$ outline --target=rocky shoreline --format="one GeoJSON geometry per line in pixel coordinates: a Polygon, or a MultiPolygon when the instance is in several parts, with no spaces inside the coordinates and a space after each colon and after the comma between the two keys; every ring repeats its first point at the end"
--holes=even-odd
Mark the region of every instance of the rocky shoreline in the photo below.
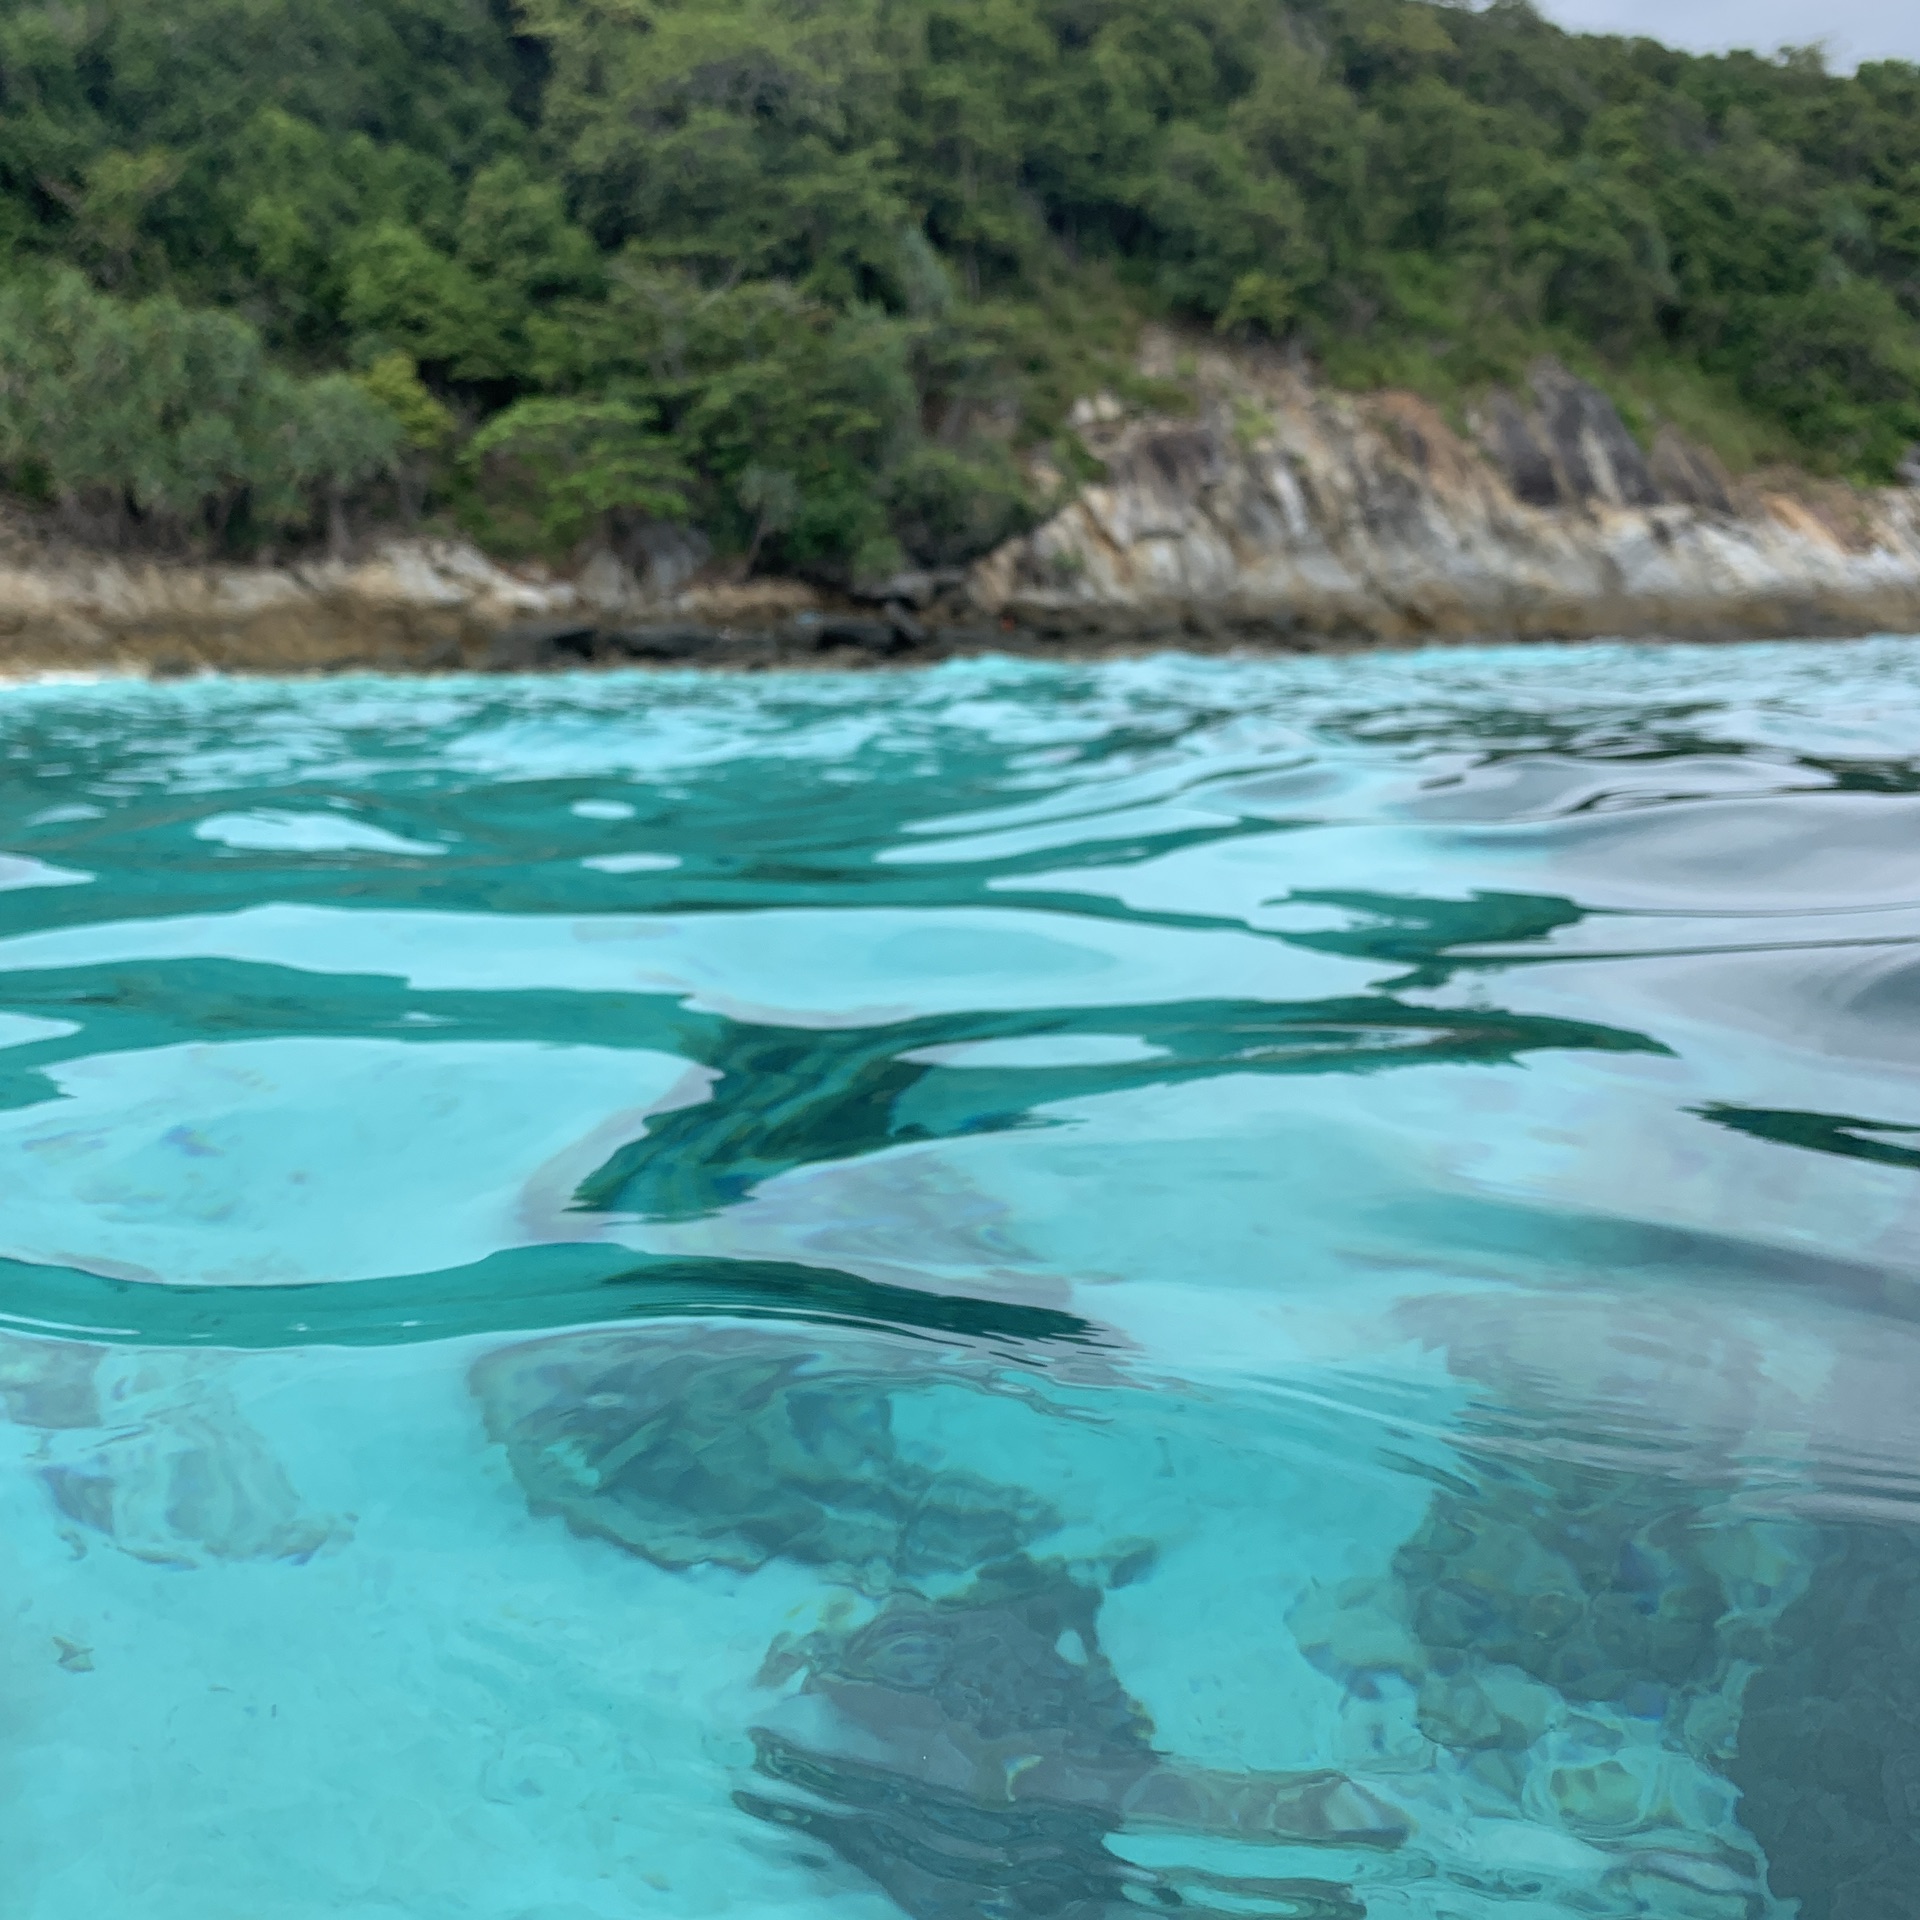
{"type": "Polygon", "coordinates": [[[1188,412],[1134,413],[1108,394],[1081,401],[1072,423],[1101,475],[1077,489],[1042,471],[1059,508],[1040,526],[962,571],[909,573],[842,595],[790,580],[731,581],[714,573],[696,541],[662,527],[630,553],[594,552],[572,576],[500,565],[458,539],[391,538],[356,559],[273,566],[194,565],[55,552],[14,529],[0,545],[0,671],[518,671],[620,663],[748,668],[906,664],[993,650],[1071,657],[1156,647],[1306,651],[1446,642],[1622,638],[1741,639],[1920,631],[1920,484],[1870,491],[1789,473],[1735,479],[1669,427],[1640,444],[1602,393],[1546,363],[1519,393],[1495,393],[1459,427],[1411,393],[1340,394],[1318,388],[1279,356],[1191,351],[1150,339],[1142,368],[1192,394],[1188,412]]]}

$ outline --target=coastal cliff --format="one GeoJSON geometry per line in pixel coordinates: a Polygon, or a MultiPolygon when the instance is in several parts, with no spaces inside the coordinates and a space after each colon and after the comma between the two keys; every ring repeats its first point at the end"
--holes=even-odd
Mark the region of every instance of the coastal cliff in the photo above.
{"type": "Polygon", "coordinates": [[[1434,406],[1407,392],[1353,396],[1322,391],[1279,361],[1216,353],[1191,370],[1197,403],[1192,417],[1127,418],[1114,400],[1082,402],[1075,424],[1106,472],[1027,538],[1008,544],[975,569],[971,591],[985,608],[1049,635],[1167,637],[1186,631],[1294,646],[1320,641],[1641,636],[1728,638],[1920,628],[1920,487],[1866,491],[1786,473],[1734,483],[1710,454],[1664,426],[1643,449],[1601,391],[1544,362],[1522,393],[1493,392],[1456,432],[1434,406]]]}
{"type": "Polygon", "coordinates": [[[837,595],[797,581],[729,579],[696,537],[657,527],[621,552],[595,550],[572,573],[500,565],[458,538],[375,541],[360,557],[278,565],[200,565],[57,550],[15,526],[0,546],[0,669],[15,670],[513,669],[619,661],[750,666],[921,659],[988,648],[1057,653],[1170,644],[1304,649],[1429,641],[1621,637],[1742,638],[1920,629],[1920,484],[1870,491],[1786,472],[1732,480],[1711,454],[1663,426],[1643,446],[1601,391],[1543,362],[1520,391],[1494,391],[1456,424],[1413,393],[1338,394],[1317,385],[1278,354],[1185,350],[1150,336],[1141,370],[1189,399],[1183,411],[1132,411],[1108,393],[1080,401],[1072,423],[1096,476],[1075,487],[1046,467],[1034,477],[1058,506],[1041,524],[962,571],[904,574],[837,595]]]}

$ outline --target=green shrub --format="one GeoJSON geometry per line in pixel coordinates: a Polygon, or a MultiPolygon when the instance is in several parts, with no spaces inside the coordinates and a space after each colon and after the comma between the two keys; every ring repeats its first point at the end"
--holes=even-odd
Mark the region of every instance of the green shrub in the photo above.
{"type": "Polygon", "coordinates": [[[239,508],[261,528],[294,527],[388,467],[404,438],[401,420],[345,374],[299,379],[268,361],[255,330],[231,315],[185,307],[167,295],[129,303],[98,293],[72,271],[0,289],[0,466],[31,470],[39,488],[62,506],[121,531],[138,522],[217,539],[239,508]]]}

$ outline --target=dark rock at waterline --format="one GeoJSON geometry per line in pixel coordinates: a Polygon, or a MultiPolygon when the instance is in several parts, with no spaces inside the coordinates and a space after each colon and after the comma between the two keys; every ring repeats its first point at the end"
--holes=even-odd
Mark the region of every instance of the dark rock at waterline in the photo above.
{"type": "Polygon", "coordinates": [[[726,643],[720,634],[709,628],[683,622],[610,628],[599,633],[598,642],[602,656],[663,663],[696,663],[710,658],[726,643]]]}
{"type": "Polygon", "coordinates": [[[486,664],[495,670],[527,671],[627,664],[744,667],[765,666],[791,651],[777,634],[760,632],[738,634],[693,622],[662,622],[627,626],[554,621],[525,623],[505,629],[495,637],[486,664]]]}
{"type": "Polygon", "coordinates": [[[929,642],[930,634],[926,626],[910,612],[904,604],[896,603],[888,607],[886,616],[897,646],[908,649],[921,648],[929,642]]]}
{"type": "Polygon", "coordinates": [[[503,629],[491,642],[486,665],[497,670],[531,670],[624,664],[748,667],[850,654],[860,659],[887,660],[917,653],[933,644],[933,634],[904,601],[889,603],[881,615],[806,613],[778,629],[735,632],[684,620],[614,626],[573,620],[525,622],[503,629]]]}
{"type": "Polygon", "coordinates": [[[880,617],[807,614],[796,619],[786,633],[789,644],[801,651],[819,653],[843,648],[882,659],[909,652],[926,642],[926,628],[902,605],[893,605],[880,617]]]}
{"type": "Polygon", "coordinates": [[[492,638],[486,664],[494,670],[512,670],[561,664],[580,664],[594,658],[599,630],[590,622],[560,619],[514,623],[500,629],[492,638]]]}
{"type": "Polygon", "coordinates": [[[902,1392],[899,1358],[856,1347],[829,1356],[817,1341],[743,1328],[671,1329],[565,1335],[503,1349],[479,1361],[472,1376],[491,1437],[502,1443],[531,1505],[668,1568],[717,1564],[750,1571],[777,1557],[819,1567],[835,1578],[874,1592],[937,1575],[956,1575],[1016,1551],[1057,1524],[1049,1505],[1026,1491],[906,1458],[893,1437],[893,1399],[902,1392]]]}
{"type": "Polygon", "coordinates": [[[882,605],[900,605],[922,611],[943,595],[963,591],[966,579],[965,570],[958,568],[907,570],[876,582],[856,583],[850,591],[854,599],[882,605]]]}

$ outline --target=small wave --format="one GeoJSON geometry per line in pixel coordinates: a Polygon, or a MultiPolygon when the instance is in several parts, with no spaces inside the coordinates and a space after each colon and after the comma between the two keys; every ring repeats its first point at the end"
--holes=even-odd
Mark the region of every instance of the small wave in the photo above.
{"type": "Polygon", "coordinates": [[[301,1881],[316,1912],[486,1896],[487,1912],[1109,1914],[1141,1907],[1350,1920],[1394,1910],[1759,1917],[1855,1883],[1898,1912],[1920,1816],[1911,1655],[1920,1618],[1920,1108],[1914,1104],[1914,641],[1824,647],[1483,649],[1332,660],[967,661],[890,677],[44,681],[0,698],[0,1470],[13,1608],[0,1629],[31,1844],[182,1920],[216,1887],[301,1881]]]}

